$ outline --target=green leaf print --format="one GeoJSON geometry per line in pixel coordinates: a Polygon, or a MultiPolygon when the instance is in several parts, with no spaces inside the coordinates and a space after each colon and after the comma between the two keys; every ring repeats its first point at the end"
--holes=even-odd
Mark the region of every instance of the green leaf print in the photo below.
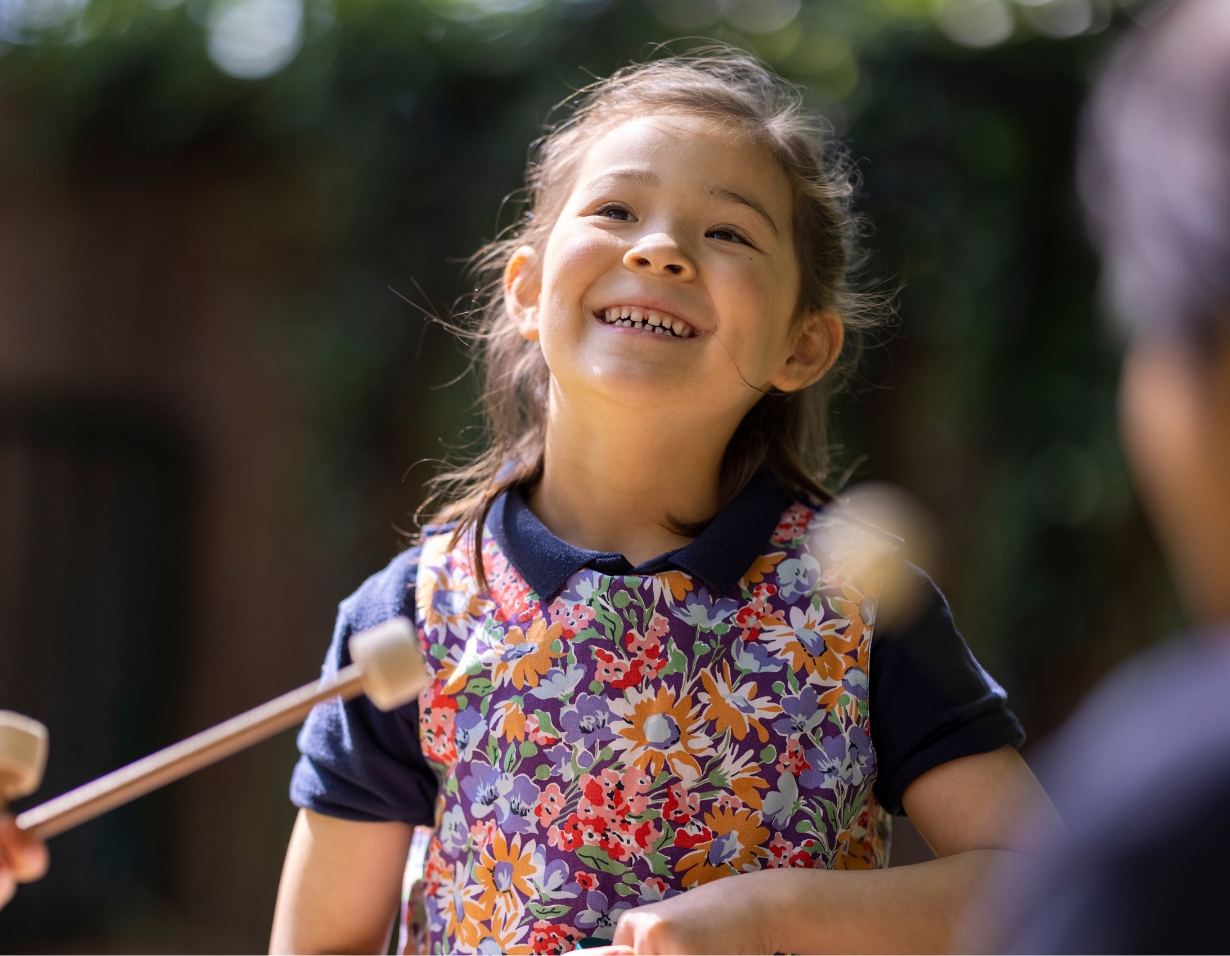
{"type": "Polygon", "coordinates": [[[696,655],[708,653],[711,649],[709,645],[701,641],[696,641],[693,646],[693,650],[696,655]]]}
{"type": "Polygon", "coordinates": [[[614,753],[612,749],[608,746],[604,746],[596,757],[599,762],[607,762],[613,759],[614,753]]]}
{"type": "Polygon", "coordinates": [[[800,689],[799,681],[795,675],[793,668],[787,667],[787,678],[792,692],[797,695],[800,689]]]}
{"type": "Polygon", "coordinates": [[[572,639],[571,643],[578,643],[600,637],[599,633],[594,627],[586,627],[576,633],[572,639]]]}
{"type": "Polygon", "coordinates": [[[662,854],[658,852],[654,852],[649,854],[646,858],[650,864],[651,872],[656,875],[667,877],[673,876],[667,858],[662,854]]]}
{"type": "Polygon", "coordinates": [[[504,763],[504,768],[505,772],[511,772],[515,766],[517,757],[516,747],[511,743],[505,754],[504,763]]]}
{"type": "Polygon", "coordinates": [[[678,649],[672,640],[669,645],[669,659],[668,663],[659,674],[659,677],[665,677],[674,674],[686,674],[687,666],[687,657],[678,649]]]}
{"type": "Polygon", "coordinates": [[[786,692],[785,684],[781,681],[775,681],[772,685],[772,689],[775,695],[779,697],[785,696],[786,692]]]}
{"type": "Polygon", "coordinates": [[[639,884],[639,878],[634,872],[630,871],[621,875],[620,879],[625,883],[636,885],[639,884]]]}
{"type": "Polygon", "coordinates": [[[443,645],[437,644],[431,646],[429,653],[438,660],[442,660],[448,656],[448,649],[443,645]]]}
{"type": "Polygon", "coordinates": [[[594,694],[602,694],[604,685],[599,681],[595,680],[590,682],[589,687],[590,692],[594,694]]]}
{"type": "Polygon", "coordinates": [[[768,745],[761,750],[760,757],[762,763],[771,764],[775,762],[777,758],[777,749],[772,745],[768,745]]]}
{"type": "Polygon", "coordinates": [[[464,693],[456,695],[455,700],[459,710],[465,710],[468,706],[468,698],[464,693]]]}
{"type": "Polygon", "coordinates": [[[598,847],[586,845],[579,848],[575,851],[575,856],[589,865],[604,872],[616,875],[621,875],[631,869],[621,863],[612,860],[606,851],[598,847]]]}
{"type": "MultiPolygon", "coordinates": [[[[615,884],[615,889],[618,895],[623,897],[632,896],[637,894],[637,888],[627,885],[623,883],[615,884]]],[[[625,874],[626,877],[629,874],[625,874]]]]}
{"type": "Polygon", "coordinates": [[[481,715],[486,718],[490,707],[491,697],[483,697],[481,701],[479,710],[481,715]]]}
{"type": "Polygon", "coordinates": [[[526,740],[522,742],[519,747],[520,756],[527,759],[534,757],[538,752],[538,747],[534,742],[526,740]]]}
{"type": "Polygon", "coordinates": [[[490,766],[494,767],[498,766],[499,758],[498,740],[494,734],[488,736],[486,751],[487,758],[490,766]]]}
{"type": "Polygon", "coordinates": [[[478,677],[470,679],[467,683],[465,688],[465,692],[480,697],[484,697],[488,695],[493,691],[494,687],[493,683],[489,679],[478,677]]]}
{"type": "Polygon", "coordinates": [[[537,719],[540,731],[549,736],[559,738],[563,735],[555,726],[550,715],[545,710],[535,710],[534,714],[537,719]]]}
{"type": "Polygon", "coordinates": [[[613,598],[613,602],[616,607],[621,609],[625,608],[631,603],[631,599],[627,591],[620,591],[615,593],[613,598]]]}
{"type": "Polygon", "coordinates": [[[547,764],[540,764],[535,770],[535,777],[539,780],[545,780],[549,778],[551,774],[551,766],[547,764]]]}
{"type": "Polygon", "coordinates": [[[454,774],[450,774],[447,778],[445,784],[445,792],[449,795],[455,795],[458,790],[457,776],[454,774]]]}
{"type": "Polygon", "coordinates": [[[565,904],[551,905],[545,905],[534,903],[530,903],[527,907],[533,915],[539,919],[546,920],[555,919],[565,915],[570,911],[571,907],[565,904]]]}

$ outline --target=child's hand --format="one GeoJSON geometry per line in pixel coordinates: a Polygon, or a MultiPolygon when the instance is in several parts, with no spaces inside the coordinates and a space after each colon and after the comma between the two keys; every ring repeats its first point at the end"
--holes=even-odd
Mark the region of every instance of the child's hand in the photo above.
{"type": "Polygon", "coordinates": [[[48,858],[45,844],[17,828],[11,815],[0,813],[0,908],[12,898],[18,883],[30,882],[41,878],[47,870],[48,858]]]}
{"type": "Polygon", "coordinates": [[[627,911],[617,925],[612,946],[590,951],[608,956],[626,956],[648,954],[731,953],[772,953],[778,950],[773,941],[772,874],[760,873],[718,880],[666,900],[627,911]]]}

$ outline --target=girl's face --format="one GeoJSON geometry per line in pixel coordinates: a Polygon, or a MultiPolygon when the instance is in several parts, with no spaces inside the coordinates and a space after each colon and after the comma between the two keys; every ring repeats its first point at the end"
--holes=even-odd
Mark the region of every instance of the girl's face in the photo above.
{"type": "Polygon", "coordinates": [[[840,345],[840,323],[824,314],[794,322],[801,275],[793,237],[791,188],[785,176],[765,150],[737,131],[703,118],[684,115],[634,119],[618,125],[594,140],[582,162],[573,190],[552,231],[541,261],[526,247],[512,259],[506,277],[508,307],[528,338],[538,337],[553,378],[553,398],[634,409],[670,409],[682,420],[700,417],[738,422],[770,385],[787,390],[807,385],[826,370],[840,345]]]}

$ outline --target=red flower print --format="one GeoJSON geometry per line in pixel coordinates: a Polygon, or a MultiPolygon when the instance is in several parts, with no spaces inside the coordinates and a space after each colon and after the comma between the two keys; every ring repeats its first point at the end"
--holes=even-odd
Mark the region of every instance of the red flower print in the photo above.
{"type": "Polygon", "coordinates": [[[473,824],[470,829],[470,837],[476,849],[484,849],[491,843],[494,838],[497,828],[496,822],[493,820],[481,821],[473,824]]]}
{"type": "Polygon", "coordinates": [[[535,804],[534,811],[539,820],[541,826],[549,826],[554,823],[561,813],[565,802],[564,796],[558,784],[553,782],[549,784],[539,796],[535,804]]]}
{"type": "Polygon", "coordinates": [[[557,742],[558,738],[545,733],[540,728],[538,719],[536,715],[528,715],[525,721],[525,733],[528,740],[541,746],[548,746],[557,742]]]}
{"type": "Polygon", "coordinates": [[[795,851],[793,844],[786,840],[781,833],[776,833],[767,847],[768,856],[765,862],[768,868],[780,868],[790,866],[790,857],[795,851]]]}
{"type": "Polygon", "coordinates": [[[617,770],[607,768],[597,777],[586,774],[579,778],[578,782],[582,790],[580,805],[580,811],[590,810],[598,815],[610,818],[628,814],[628,808],[624,795],[624,788],[622,776],[617,770]]]}
{"type": "Polygon", "coordinates": [[[587,626],[596,617],[593,609],[582,603],[576,605],[561,598],[557,598],[548,608],[548,613],[552,624],[561,624],[566,639],[572,639],[577,632],[587,626]]]}
{"type": "Polygon", "coordinates": [[[807,840],[789,856],[788,861],[789,866],[799,868],[817,868],[818,858],[815,854],[816,845],[814,841],[807,840]]]}
{"type": "Polygon", "coordinates": [[[663,668],[667,662],[662,656],[662,647],[659,639],[648,635],[643,636],[631,629],[624,638],[627,649],[634,655],[634,663],[639,663],[644,671],[648,671],[655,674],[663,668]]]}
{"type": "Polygon", "coordinates": [[[669,621],[667,617],[659,613],[655,612],[646,630],[646,637],[660,639],[666,636],[669,632],[669,621]]]}
{"type": "Polygon", "coordinates": [[[773,544],[788,544],[805,534],[812,514],[810,509],[799,502],[790,506],[783,514],[772,537],[773,544]]]}
{"type": "Polygon", "coordinates": [[[575,882],[583,889],[588,891],[597,889],[598,885],[598,880],[595,874],[583,871],[578,871],[574,876],[575,882]]]}
{"type": "Polygon", "coordinates": [[[710,843],[713,838],[713,833],[708,827],[698,822],[694,821],[676,830],[674,836],[674,846],[689,849],[710,843]]]}
{"type": "Polygon", "coordinates": [[[551,924],[545,921],[536,921],[532,927],[530,939],[533,954],[561,954],[571,952],[576,949],[576,944],[582,934],[575,928],[562,924],[551,924]]]}
{"type": "Polygon", "coordinates": [[[596,663],[595,676],[598,681],[609,684],[615,688],[624,690],[639,684],[643,678],[642,670],[643,664],[639,659],[629,662],[615,657],[611,652],[604,649],[595,649],[593,653],[596,663]]]}
{"type": "Polygon", "coordinates": [[[653,891],[660,896],[664,895],[668,888],[666,880],[661,877],[651,876],[644,879],[643,884],[644,887],[653,891]]]}
{"type": "Polygon", "coordinates": [[[786,750],[779,758],[776,767],[779,773],[790,773],[797,776],[805,770],[812,769],[804,755],[804,751],[797,736],[791,736],[788,741],[786,750]]]}
{"type": "Polygon", "coordinates": [[[550,827],[548,831],[548,840],[551,846],[570,852],[575,850],[586,844],[582,835],[582,823],[580,817],[574,813],[562,824],[550,827]]]}
{"type": "Polygon", "coordinates": [[[456,701],[438,694],[430,706],[424,711],[420,721],[421,742],[424,753],[428,758],[448,765],[455,763],[457,759],[455,740],[454,723],[456,711],[456,701]]]}
{"type": "Polygon", "coordinates": [[[694,816],[700,812],[700,799],[699,794],[688,794],[680,784],[672,784],[668,791],[668,796],[662,810],[663,818],[673,823],[680,824],[687,824],[694,816]]]}

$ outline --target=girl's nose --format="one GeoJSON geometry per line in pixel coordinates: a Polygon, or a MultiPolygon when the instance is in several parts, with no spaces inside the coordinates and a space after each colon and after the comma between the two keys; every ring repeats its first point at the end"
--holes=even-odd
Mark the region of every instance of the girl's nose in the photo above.
{"type": "Polygon", "coordinates": [[[652,274],[674,276],[685,280],[694,278],[696,273],[695,266],[670,236],[664,233],[658,233],[641,238],[625,255],[623,261],[626,267],[635,272],[648,272],[652,274]]]}

